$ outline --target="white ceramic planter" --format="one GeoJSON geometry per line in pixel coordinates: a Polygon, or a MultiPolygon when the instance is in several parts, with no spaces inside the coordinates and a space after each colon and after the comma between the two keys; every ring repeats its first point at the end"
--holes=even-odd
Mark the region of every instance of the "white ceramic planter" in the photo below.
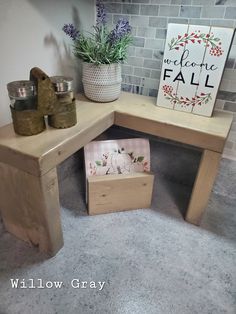
{"type": "Polygon", "coordinates": [[[96,65],[89,63],[83,63],[82,79],[84,90],[85,95],[90,99],[97,102],[108,102],[116,100],[119,96],[121,91],[121,68],[120,64],[110,64],[96,65]]]}

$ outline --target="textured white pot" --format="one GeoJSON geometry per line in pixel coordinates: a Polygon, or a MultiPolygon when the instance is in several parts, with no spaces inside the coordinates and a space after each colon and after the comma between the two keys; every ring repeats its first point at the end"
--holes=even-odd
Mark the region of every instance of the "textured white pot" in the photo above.
{"type": "Polygon", "coordinates": [[[96,65],[89,63],[83,62],[82,79],[84,90],[86,97],[94,101],[99,102],[107,102],[116,100],[119,96],[121,91],[121,68],[120,64],[114,63],[116,64],[110,64],[96,65]]]}

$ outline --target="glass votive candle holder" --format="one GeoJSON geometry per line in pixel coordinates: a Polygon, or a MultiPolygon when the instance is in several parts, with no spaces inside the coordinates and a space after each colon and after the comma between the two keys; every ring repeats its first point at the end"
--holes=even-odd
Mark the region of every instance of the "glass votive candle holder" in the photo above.
{"type": "Polygon", "coordinates": [[[59,102],[61,105],[71,103],[74,98],[73,87],[73,80],[71,77],[61,76],[51,76],[50,79],[52,83],[59,102]]]}
{"type": "Polygon", "coordinates": [[[54,76],[49,78],[50,79],[54,88],[55,93],[57,97],[57,101],[56,112],[52,115],[48,115],[48,124],[55,128],[68,128],[74,126],[77,122],[76,106],[74,97],[73,88],[73,79],[69,77],[61,76],[54,76]]]}
{"type": "Polygon", "coordinates": [[[37,108],[37,94],[36,87],[33,81],[21,80],[19,81],[14,81],[7,84],[8,94],[10,99],[10,103],[11,107],[18,111],[27,110],[36,110],[37,108]]]}

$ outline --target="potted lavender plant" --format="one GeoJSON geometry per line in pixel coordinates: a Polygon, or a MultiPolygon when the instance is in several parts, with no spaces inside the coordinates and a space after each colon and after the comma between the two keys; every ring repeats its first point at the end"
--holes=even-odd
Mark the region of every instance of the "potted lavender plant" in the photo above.
{"type": "Polygon", "coordinates": [[[85,36],[78,31],[73,24],[65,24],[63,27],[63,31],[74,41],[73,52],[75,56],[83,61],[82,72],[82,80],[85,94],[89,99],[100,102],[107,102],[115,100],[119,97],[121,89],[121,68],[120,64],[127,59],[127,51],[129,46],[132,41],[131,32],[131,27],[126,19],[119,19],[114,28],[110,32],[107,26],[107,17],[104,4],[99,0],[96,1],[97,13],[96,25],[94,27],[94,34],[89,34],[89,36],[85,36]]]}

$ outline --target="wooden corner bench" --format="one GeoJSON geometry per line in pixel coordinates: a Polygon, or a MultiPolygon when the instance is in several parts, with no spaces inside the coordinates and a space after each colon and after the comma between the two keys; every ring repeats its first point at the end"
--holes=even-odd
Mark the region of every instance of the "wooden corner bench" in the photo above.
{"type": "Polygon", "coordinates": [[[71,128],[59,130],[48,127],[46,131],[34,136],[26,137],[15,134],[11,123],[0,128],[0,210],[6,229],[19,238],[39,246],[39,250],[55,255],[63,245],[63,238],[61,226],[57,172],[56,166],[114,124],[120,126],[143,132],[182,143],[192,145],[203,150],[202,156],[187,212],[185,219],[189,222],[198,225],[209,198],[218,168],[221,156],[232,122],[232,114],[220,111],[215,111],[213,117],[209,118],[171,110],[155,106],[155,98],[126,93],[122,93],[120,98],[116,101],[111,103],[95,103],[88,100],[83,96],[79,96],[77,103],[77,114],[78,124],[71,128]]]}

